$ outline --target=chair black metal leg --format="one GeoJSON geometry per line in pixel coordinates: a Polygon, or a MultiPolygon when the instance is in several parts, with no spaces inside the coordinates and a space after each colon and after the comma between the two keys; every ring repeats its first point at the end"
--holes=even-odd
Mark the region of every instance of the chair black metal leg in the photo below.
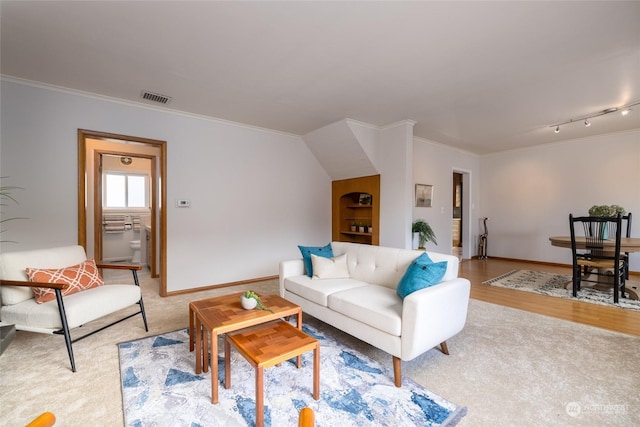
{"type": "Polygon", "coordinates": [[[57,302],[62,325],[62,334],[64,335],[67,349],[71,365],[72,372],[76,372],[76,370],[71,339],[67,320],[63,302],[61,290],[59,289],[55,289],[55,293],[57,302]]]}
{"type": "Polygon", "coordinates": [[[140,307],[143,320],[145,328],[146,333],[147,332],[149,331],[147,321],[146,315],[143,302],[143,299],[141,298],[138,303],[140,307]]]}
{"type": "MultiPolygon", "coordinates": [[[[142,296],[141,297],[138,303],[139,307],[140,305],[141,315],[142,315],[145,328],[145,331],[148,332],[148,327],[145,310],[144,307],[142,296]]],[[[140,288],[139,280],[138,278],[137,271],[135,270],[131,270],[133,275],[135,285],[139,287],[140,288]]]]}

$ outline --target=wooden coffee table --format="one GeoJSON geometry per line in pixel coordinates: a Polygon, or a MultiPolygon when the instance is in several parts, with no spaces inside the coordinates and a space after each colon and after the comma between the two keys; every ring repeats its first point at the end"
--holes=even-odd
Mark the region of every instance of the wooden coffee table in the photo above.
{"type": "Polygon", "coordinates": [[[256,417],[256,427],[262,427],[264,423],[264,369],[277,365],[292,358],[297,356],[297,368],[301,368],[301,355],[309,351],[314,350],[313,363],[313,398],[318,401],[320,394],[320,367],[319,344],[317,340],[288,323],[281,320],[278,320],[225,334],[225,388],[231,388],[230,349],[232,345],[255,369],[256,417]]]}
{"type": "Polygon", "coordinates": [[[196,301],[189,303],[189,316],[190,352],[195,348],[196,358],[195,374],[208,371],[208,353],[211,353],[211,369],[212,403],[218,403],[218,335],[283,318],[295,315],[298,329],[302,329],[302,311],[300,307],[276,295],[259,295],[264,305],[272,310],[272,312],[258,309],[248,310],[243,309],[240,302],[240,298],[244,291],[227,295],[196,301]]]}

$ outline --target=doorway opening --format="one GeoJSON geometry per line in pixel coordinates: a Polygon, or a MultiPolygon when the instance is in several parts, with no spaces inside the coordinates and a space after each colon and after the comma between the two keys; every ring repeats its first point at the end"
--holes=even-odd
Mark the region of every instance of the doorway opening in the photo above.
{"type": "MultiPolygon", "coordinates": [[[[84,247],[88,256],[101,260],[105,260],[118,258],[111,251],[114,245],[105,246],[105,242],[119,240],[130,237],[139,236],[140,246],[145,245],[145,262],[147,259],[151,276],[159,279],[159,294],[166,297],[166,142],[163,141],[78,129],[78,243],[84,247]],[[131,175],[132,191],[140,184],[140,177],[148,176],[145,207],[136,206],[124,207],[105,207],[105,190],[106,178],[103,174],[105,163],[112,165],[105,169],[111,171],[113,186],[123,182],[122,175],[131,175]],[[114,165],[114,161],[119,162],[123,168],[131,166],[137,160],[138,165],[145,164],[148,172],[127,174],[114,165]],[[131,236],[121,235],[119,239],[114,234],[126,234],[130,230],[131,236]]],[[[132,258],[138,262],[139,254],[134,247],[136,239],[132,238],[127,244],[132,252],[132,258]]],[[[143,202],[132,200],[131,205],[138,205],[143,202]]],[[[130,178],[124,178],[124,183],[128,182],[130,178]]]]}
{"type": "Polygon", "coordinates": [[[100,259],[107,262],[128,262],[141,264],[144,272],[150,270],[153,277],[156,265],[151,254],[153,236],[151,222],[151,212],[155,211],[151,196],[154,191],[154,181],[155,170],[152,157],[134,156],[124,156],[99,153],[98,164],[101,194],[94,198],[97,217],[102,219],[99,248],[101,253],[100,259]]]}
{"type": "Polygon", "coordinates": [[[462,174],[454,171],[453,176],[453,184],[452,207],[452,246],[454,250],[459,249],[461,251],[463,239],[462,232],[462,207],[463,191],[462,174]]]}
{"type": "Polygon", "coordinates": [[[471,175],[469,171],[454,169],[452,179],[452,254],[458,256],[459,260],[471,258],[471,232],[470,215],[471,201],[470,190],[471,186],[470,183],[471,175]]]}

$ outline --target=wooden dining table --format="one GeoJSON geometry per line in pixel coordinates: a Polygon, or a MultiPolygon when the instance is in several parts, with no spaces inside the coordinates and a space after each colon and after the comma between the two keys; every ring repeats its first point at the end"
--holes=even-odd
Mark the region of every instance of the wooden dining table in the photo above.
{"type": "MultiPolygon", "coordinates": [[[[622,237],[621,242],[620,251],[629,253],[640,252],[640,238],[630,238],[622,237]]],[[[571,236],[553,236],[548,238],[553,246],[571,249],[571,236]]],[[[638,300],[640,297],[640,283],[628,281],[625,285],[626,290],[630,295],[630,299],[638,300]]],[[[578,249],[585,249],[586,247],[585,238],[576,236],[576,245],[578,249]]],[[[606,248],[610,247],[613,251],[615,247],[615,239],[604,240],[604,247],[606,248]]]]}
{"type": "MultiPolygon", "coordinates": [[[[621,240],[621,246],[620,248],[621,252],[640,252],[640,238],[627,238],[623,237],[621,240]]],[[[567,248],[571,248],[571,236],[554,236],[549,238],[552,246],[567,248]]],[[[576,245],[578,249],[586,249],[585,238],[576,236],[576,245]]],[[[605,248],[610,247],[613,249],[615,248],[615,239],[603,240],[605,248]]]]}

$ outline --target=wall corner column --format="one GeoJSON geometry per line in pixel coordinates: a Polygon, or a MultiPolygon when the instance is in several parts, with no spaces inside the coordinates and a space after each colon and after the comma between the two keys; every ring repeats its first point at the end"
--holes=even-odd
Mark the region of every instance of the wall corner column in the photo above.
{"type": "Polygon", "coordinates": [[[380,134],[380,163],[379,167],[381,177],[380,190],[381,194],[380,215],[380,245],[385,246],[409,249],[412,247],[412,239],[411,230],[413,198],[413,129],[416,122],[411,120],[405,120],[382,128],[380,134]]]}

